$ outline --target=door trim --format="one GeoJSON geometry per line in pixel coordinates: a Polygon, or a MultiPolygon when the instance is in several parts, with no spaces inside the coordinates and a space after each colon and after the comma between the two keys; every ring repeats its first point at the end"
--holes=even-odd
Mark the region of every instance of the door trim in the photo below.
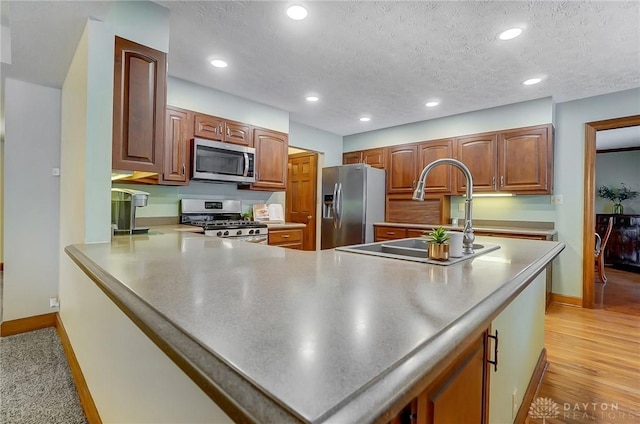
{"type": "Polygon", "coordinates": [[[583,232],[583,287],[582,306],[585,308],[594,308],[594,298],[595,294],[594,285],[594,259],[593,254],[595,246],[594,234],[595,224],[595,170],[596,148],[596,131],[621,128],[640,125],[640,115],[633,115],[625,117],[585,123],[584,201],[583,232]]]}

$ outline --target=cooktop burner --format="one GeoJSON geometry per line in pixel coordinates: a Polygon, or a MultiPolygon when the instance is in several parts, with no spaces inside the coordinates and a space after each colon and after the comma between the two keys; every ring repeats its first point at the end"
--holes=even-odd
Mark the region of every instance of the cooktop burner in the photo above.
{"type": "Polygon", "coordinates": [[[202,220],[189,222],[188,224],[202,227],[206,230],[223,229],[231,229],[254,228],[265,228],[268,226],[265,224],[257,221],[235,220],[217,220],[213,219],[211,220],[202,220]]]}

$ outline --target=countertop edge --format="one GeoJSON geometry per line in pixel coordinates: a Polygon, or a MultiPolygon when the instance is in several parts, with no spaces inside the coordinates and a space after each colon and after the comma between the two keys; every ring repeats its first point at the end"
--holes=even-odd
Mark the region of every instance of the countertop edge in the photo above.
{"type": "Polygon", "coordinates": [[[439,371],[453,362],[456,358],[455,354],[462,350],[464,341],[478,335],[538,276],[565,248],[565,243],[559,243],[554,248],[524,269],[512,279],[504,284],[491,295],[487,297],[433,338],[426,341],[405,357],[367,387],[351,396],[316,422],[320,423],[373,422],[386,423],[386,419],[380,420],[381,416],[401,400],[408,402],[415,397],[438,376],[439,371]],[[364,416],[361,411],[367,411],[364,416]]]}
{"type": "Polygon", "coordinates": [[[236,422],[259,423],[263,422],[294,423],[302,423],[306,421],[276,401],[215,355],[172,323],[105,270],[99,266],[74,246],[70,245],[64,249],[67,254],[79,267],[131,321],[186,374],[228,415],[236,422]],[[260,406],[251,410],[241,405],[256,405],[256,398],[260,398],[260,406]]]}

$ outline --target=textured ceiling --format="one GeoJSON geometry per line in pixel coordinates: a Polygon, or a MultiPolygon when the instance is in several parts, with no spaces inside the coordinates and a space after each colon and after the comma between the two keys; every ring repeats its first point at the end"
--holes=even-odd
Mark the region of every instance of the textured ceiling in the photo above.
{"type": "MultiPolygon", "coordinates": [[[[475,2],[302,2],[310,12],[305,21],[292,21],[285,16],[286,2],[158,1],[171,11],[169,66],[168,74],[291,112],[292,120],[338,134],[345,135],[549,96],[560,102],[640,87],[640,1],[609,2],[549,1],[475,2]],[[499,41],[496,34],[515,25],[524,28],[522,36],[510,41],[499,41]],[[215,70],[207,61],[220,56],[229,62],[229,68],[215,70]],[[544,76],[543,82],[535,86],[522,86],[521,81],[534,76],[544,76]],[[308,93],[316,93],[321,100],[311,105],[303,99],[308,93]],[[427,109],[423,103],[434,98],[442,101],[439,107],[427,109]],[[357,120],[362,114],[372,117],[366,124],[357,120]]],[[[3,65],[2,74],[51,86],[60,86],[87,16],[103,18],[109,3],[87,2],[9,2],[9,20],[12,33],[13,65],[3,65]]]]}

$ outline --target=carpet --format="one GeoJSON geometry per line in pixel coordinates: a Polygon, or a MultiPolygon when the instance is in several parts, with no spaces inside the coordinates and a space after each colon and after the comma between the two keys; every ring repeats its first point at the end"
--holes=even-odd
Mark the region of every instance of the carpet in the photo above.
{"type": "Polygon", "coordinates": [[[57,331],[53,328],[43,329],[7,337],[0,337],[0,423],[13,424],[66,424],[87,423],[84,415],[57,331]]]}

